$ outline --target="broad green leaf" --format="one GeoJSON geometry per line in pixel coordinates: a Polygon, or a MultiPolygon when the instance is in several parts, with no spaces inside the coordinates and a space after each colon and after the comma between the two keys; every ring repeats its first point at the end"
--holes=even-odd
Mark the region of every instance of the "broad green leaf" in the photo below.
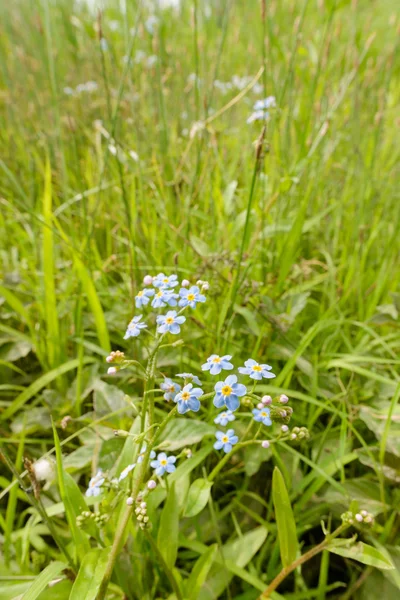
{"type": "MultiPolygon", "coordinates": [[[[266,539],[267,531],[264,527],[259,527],[227,543],[222,547],[221,552],[216,553],[216,559],[205,584],[202,588],[198,596],[198,600],[215,600],[220,597],[224,590],[229,584],[234,575],[239,577],[260,591],[264,591],[266,587],[265,583],[252,574],[246,571],[244,568],[258,551],[266,539]]],[[[188,547],[199,548],[199,552],[203,545],[196,543],[189,543],[188,547]]]]}
{"type": "Polygon", "coordinates": [[[371,546],[360,541],[352,544],[350,539],[348,546],[344,545],[342,538],[337,540],[334,540],[326,547],[328,551],[346,558],[351,558],[364,564],[369,565],[382,570],[395,568],[389,557],[382,552],[372,546],[371,546]]]}
{"type": "Polygon", "coordinates": [[[69,600],[96,600],[97,595],[107,564],[110,551],[110,548],[105,548],[103,549],[94,549],[88,552],[84,558],[70,594],[69,600]]]}
{"type": "Polygon", "coordinates": [[[288,566],[295,560],[298,552],[298,543],[296,531],[296,526],[289,497],[285,484],[284,479],[279,469],[275,467],[273,474],[272,489],[272,493],[275,512],[275,516],[277,523],[281,560],[284,567],[288,566]]]}
{"type": "Polygon", "coordinates": [[[189,489],[184,512],[183,517],[192,517],[200,513],[206,505],[209,499],[211,488],[213,484],[205,479],[199,478],[192,483],[189,489]]]}
{"type": "Polygon", "coordinates": [[[44,591],[47,586],[61,571],[67,567],[67,564],[59,561],[54,562],[49,564],[34,581],[27,591],[23,595],[20,600],[35,600],[38,598],[42,591],[44,591]]]}
{"type": "Polygon", "coordinates": [[[166,502],[161,514],[157,540],[157,545],[168,567],[172,569],[176,561],[178,549],[179,521],[179,507],[177,499],[176,488],[175,483],[172,483],[168,492],[166,502]]]}
{"type": "Polygon", "coordinates": [[[196,562],[186,583],[186,594],[189,600],[197,600],[201,588],[205,582],[215,558],[218,546],[214,544],[204,552],[196,562]]]}
{"type": "Polygon", "coordinates": [[[183,447],[192,445],[201,441],[205,435],[211,435],[215,433],[215,427],[207,424],[202,421],[188,418],[179,418],[170,422],[165,429],[161,438],[160,445],[161,448],[167,451],[174,451],[183,447]]]}
{"type": "Polygon", "coordinates": [[[64,504],[65,511],[76,553],[80,560],[83,560],[90,547],[89,541],[86,534],[76,525],[76,518],[82,511],[84,501],[78,487],[69,474],[65,471],[63,466],[61,448],[56,428],[53,423],[53,431],[55,444],[57,468],[57,475],[61,498],[64,504]]]}

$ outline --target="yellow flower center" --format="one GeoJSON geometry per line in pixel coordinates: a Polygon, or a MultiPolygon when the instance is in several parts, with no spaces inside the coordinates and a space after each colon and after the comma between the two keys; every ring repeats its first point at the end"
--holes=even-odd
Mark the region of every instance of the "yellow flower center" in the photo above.
{"type": "Polygon", "coordinates": [[[224,396],[228,396],[232,393],[232,389],[229,385],[225,385],[222,389],[221,391],[224,396]]]}
{"type": "Polygon", "coordinates": [[[190,301],[194,301],[195,299],[195,295],[193,294],[188,294],[187,298],[189,302],[190,301]]]}
{"type": "Polygon", "coordinates": [[[174,318],[172,317],[167,317],[166,319],[166,323],[169,324],[175,323],[174,322],[174,318]]]}
{"type": "Polygon", "coordinates": [[[168,392],[173,392],[175,391],[175,387],[176,386],[172,385],[170,386],[169,386],[168,390],[170,391],[168,392]]]}
{"type": "Polygon", "coordinates": [[[162,466],[166,466],[167,465],[167,461],[166,459],[162,459],[160,462],[160,463],[162,466]]]}
{"type": "Polygon", "coordinates": [[[185,401],[189,400],[190,396],[191,395],[187,392],[183,392],[181,398],[185,401]]]}
{"type": "Polygon", "coordinates": [[[261,372],[262,371],[262,367],[259,365],[254,365],[252,368],[253,371],[261,372]]]}
{"type": "Polygon", "coordinates": [[[229,441],[228,435],[227,437],[226,435],[222,437],[223,444],[224,443],[228,443],[229,441]]]}
{"type": "Polygon", "coordinates": [[[219,357],[215,357],[212,361],[212,362],[217,364],[221,362],[221,358],[219,357]]]}
{"type": "Polygon", "coordinates": [[[139,291],[137,295],[138,297],[142,297],[144,292],[143,291],[139,291]]]}
{"type": "Polygon", "coordinates": [[[155,295],[159,298],[162,297],[163,293],[164,292],[160,291],[155,295]]]}
{"type": "Polygon", "coordinates": [[[263,417],[269,416],[268,415],[266,412],[262,411],[261,414],[262,418],[263,417]]]}
{"type": "Polygon", "coordinates": [[[169,281],[169,279],[168,278],[164,278],[163,281],[163,283],[168,283],[169,281]]]}

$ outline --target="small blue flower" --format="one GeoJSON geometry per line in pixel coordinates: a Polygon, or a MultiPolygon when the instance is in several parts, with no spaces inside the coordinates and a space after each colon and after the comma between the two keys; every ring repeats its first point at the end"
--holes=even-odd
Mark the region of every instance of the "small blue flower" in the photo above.
{"type": "Polygon", "coordinates": [[[268,121],[270,117],[269,112],[266,110],[258,110],[253,112],[247,120],[247,124],[249,124],[255,121],[263,120],[264,121],[268,121]]]}
{"type": "Polygon", "coordinates": [[[159,273],[158,275],[153,278],[153,283],[154,287],[159,288],[172,288],[178,285],[178,275],[174,274],[168,277],[163,273],[159,273]]]}
{"type": "Polygon", "coordinates": [[[176,460],[176,456],[170,456],[168,457],[166,453],[162,452],[158,454],[156,461],[154,459],[150,464],[153,469],[155,469],[155,474],[159,476],[163,476],[165,472],[170,473],[175,472],[176,468],[174,464],[176,460]]]}
{"type": "Polygon", "coordinates": [[[179,306],[182,307],[190,306],[191,308],[195,308],[197,303],[202,303],[206,301],[206,297],[204,295],[200,294],[200,290],[198,286],[193,286],[189,288],[191,289],[181,288],[179,291],[179,295],[181,298],[179,301],[179,306]]]}
{"type": "Polygon", "coordinates": [[[123,470],[119,476],[118,480],[119,482],[125,479],[131,471],[135,468],[136,464],[136,463],[128,465],[124,470],[123,468],[123,470]]]}
{"type": "Polygon", "coordinates": [[[178,295],[171,290],[162,288],[154,295],[153,301],[152,299],[151,306],[154,308],[161,308],[167,305],[172,306],[177,306],[177,301],[178,295]]]}
{"type": "Polygon", "coordinates": [[[224,382],[218,382],[214,387],[216,394],[213,401],[214,406],[221,409],[224,405],[231,411],[235,411],[240,405],[239,397],[244,396],[247,392],[246,387],[242,384],[237,383],[237,379],[236,375],[231,375],[226,378],[224,382]]]}
{"type": "Polygon", "coordinates": [[[276,100],[274,96],[268,96],[268,97],[262,100],[258,100],[254,105],[253,110],[256,111],[261,110],[265,110],[271,108],[275,108],[276,106],[276,100]]]}
{"type": "MultiPolygon", "coordinates": [[[[137,461],[138,465],[139,464],[144,461],[143,460],[147,449],[147,445],[144,443],[141,448],[139,454],[137,461]]],[[[156,452],[152,450],[149,457],[150,459],[154,459],[156,456],[156,452]]]]}
{"type": "Polygon", "coordinates": [[[102,490],[101,491],[101,486],[102,486],[105,480],[102,470],[100,469],[94,477],[90,479],[89,483],[88,488],[85,495],[88,497],[96,497],[100,495],[102,490]]]}
{"type": "Polygon", "coordinates": [[[131,321],[128,326],[125,334],[124,339],[128,339],[132,337],[137,337],[140,333],[143,328],[147,328],[147,325],[145,323],[141,323],[142,315],[139,315],[134,317],[131,321]]]}
{"type": "Polygon", "coordinates": [[[178,393],[175,398],[175,402],[177,402],[178,407],[178,411],[180,414],[184,414],[189,411],[197,412],[200,408],[200,402],[198,398],[203,394],[203,390],[200,388],[193,388],[192,383],[188,383],[190,384],[185,385],[181,392],[178,393]]]}
{"type": "Polygon", "coordinates": [[[145,289],[140,291],[139,291],[135,298],[135,304],[137,308],[140,308],[147,305],[150,301],[150,297],[154,296],[155,292],[155,290],[151,289],[145,289]]]}
{"type": "Polygon", "coordinates": [[[165,392],[164,396],[163,396],[165,400],[170,401],[175,399],[176,394],[180,391],[181,387],[180,385],[174,382],[170,379],[169,378],[165,378],[163,383],[160,384],[160,388],[165,392]]]}
{"type": "Polygon", "coordinates": [[[235,420],[235,417],[232,411],[228,410],[219,414],[214,420],[214,424],[215,423],[225,427],[228,423],[235,420]]]}
{"type": "Polygon", "coordinates": [[[266,407],[262,409],[253,409],[254,420],[258,422],[260,422],[267,426],[271,426],[272,422],[270,416],[270,409],[266,407]]]}
{"type": "Polygon", "coordinates": [[[230,355],[225,355],[221,357],[213,353],[207,360],[208,361],[201,366],[202,370],[205,371],[209,370],[211,375],[217,375],[223,370],[232,370],[234,365],[228,361],[233,357],[230,355]]]}
{"type": "Polygon", "coordinates": [[[157,322],[158,326],[157,331],[162,334],[168,332],[175,335],[180,333],[180,325],[187,320],[184,316],[177,316],[177,311],[168,311],[166,315],[161,315],[157,316],[157,322]]]}
{"type": "Polygon", "coordinates": [[[214,434],[217,440],[214,444],[214,448],[218,450],[223,449],[225,453],[229,453],[232,449],[233,445],[234,445],[238,442],[238,438],[235,434],[234,429],[230,429],[226,432],[218,431],[214,434]]]}
{"type": "Polygon", "coordinates": [[[241,367],[238,369],[239,373],[244,374],[248,374],[252,379],[259,380],[263,378],[267,379],[274,378],[276,375],[270,372],[272,367],[266,364],[260,364],[256,362],[256,361],[252,359],[248,359],[245,363],[245,367],[241,367]]]}
{"type": "Polygon", "coordinates": [[[201,382],[198,377],[194,375],[191,373],[180,373],[182,374],[178,374],[175,376],[183,379],[186,380],[191,383],[195,383],[197,385],[202,385],[201,382]]]}

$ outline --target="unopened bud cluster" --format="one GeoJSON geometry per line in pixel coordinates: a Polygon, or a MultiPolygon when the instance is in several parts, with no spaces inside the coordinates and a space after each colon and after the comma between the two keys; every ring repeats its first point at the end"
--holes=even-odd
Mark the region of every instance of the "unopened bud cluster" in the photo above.
{"type": "Polygon", "coordinates": [[[120,363],[124,361],[125,360],[125,356],[124,352],[117,350],[116,351],[112,351],[109,356],[106,357],[106,362],[109,363],[120,363]]]}
{"type": "Polygon", "coordinates": [[[135,510],[135,513],[140,527],[143,529],[147,527],[149,522],[149,518],[147,514],[147,503],[143,501],[139,503],[139,504],[135,510]]]}
{"type": "Polygon", "coordinates": [[[76,519],[76,523],[79,528],[82,528],[87,522],[93,521],[98,527],[102,527],[106,523],[109,518],[107,514],[103,514],[98,512],[94,513],[90,511],[83,511],[76,519]]]}
{"type": "Polygon", "coordinates": [[[294,441],[308,440],[310,437],[309,430],[305,427],[294,427],[291,432],[290,437],[291,440],[294,441]]]}
{"type": "Polygon", "coordinates": [[[374,522],[374,518],[372,514],[365,510],[361,510],[360,512],[356,513],[349,511],[346,512],[341,515],[341,518],[344,524],[363,524],[372,525],[374,522]]]}

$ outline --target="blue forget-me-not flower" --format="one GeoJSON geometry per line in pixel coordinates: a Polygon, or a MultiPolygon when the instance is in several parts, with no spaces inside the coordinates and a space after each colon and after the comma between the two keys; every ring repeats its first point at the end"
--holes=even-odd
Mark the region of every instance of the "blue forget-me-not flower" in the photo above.
{"type": "Polygon", "coordinates": [[[178,374],[175,376],[183,379],[191,383],[195,383],[197,385],[202,385],[200,379],[196,376],[191,373],[180,373],[182,374],[178,374]]]}
{"type": "Polygon", "coordinates": [[[192,383],[188,383],[190,384],[185,385],[181,392],[178,393],[175,397],[175,402],[177,402],[178,408],[178,413],[183,414],[191,410],[192,411],[197,412],[200,408],[200,402],[198,398],[203,394],[203,390],[200,388],[193,388],[192,383]]]}
{"type": "MultiPolygon", "coordinates": [[[[144,443],[141,448],[137,459],[137,463],[140,464],[143,460],[147,449],[147,445],[144,443]]],[[[150,459],[154,459],[156,456],[156,452],[152,450],[150,453],[150,459]]]]}
{"type": "Polygon", "coordinates": [[[228,423],[235,420],[235,417],[232,411],[228,410],[219,414],[214,420],[214,424],[215,423],[225,427],[228,423]]]}
{"type": "Polygon", "coordinates": [[[135,304],[137,308],[140,308],[147,305],[150,301],[150,297],[154,296],[155,292],[153,289],[147,289],[139,291],[135,298],[135,304]]]}
{"type": "Polygon", "coordinates": [[[155,295],[150,305],[154,308],[161,308],[167,305],[172,306],[177,306],[177,301],[178,295],[171,290],[165,288],[161,288],[155,295]]]}
{"type": "Polygon", "coordinates": [[[161,315],[157,316],[157,320],[158,326],[157,331],[160,333],[165,333],[169,332],[175,335],[180,333],[180,325],[186,321],[186,318],[183,316],[177,316],[177,311],[168,311],[166,315],[161,315]]]}
{"type": "Polygon", "coordinates": [[[119,476],[118,481],[121,481],[125,479],[131,471],[135,468],[136,464],[136,463],[128,465],[124,470],[123,468],[123,470],[119,476]]]}
{"type": "Polygon", "coordinates": [[[96,497],[100,495],[102,490],[101,491],[101,486],[102,486],[105,480],[102,470],[100,469],[94,477],[90,479],[89,483],[88,488],[85,495],[88,497],[96,497]]]}
{"type": "Polygon", "coordinates": [[[221,408],[225,405],[230,411],[235,411],[240,405],[239,397],[244,396],[248,390],[243,384],[237,383],[237,375],[229,375],[224,382],[218,382],[214,387],[216,394],[213,401],[214,406],[221,408]]]}
{"type": "Polygon", "coordinates": [[[174,456],[170,456],[168,457],[166,453],[162,452],[158,454],[156,461],[155,459],[150,463],[151,467],[155,470],[156,475],[163,476],[165,472],[170,473],[174,472],[176,469],[175,465],[176,457],[174,456]]]}
{"type": "Polygon", "coordinates": [[[223,370],[232,370],[234,365],[228,361],[233,357],[230,355],[225,355],[221,357],[213,353],[201,367],[203,371],[209,370],[211,375],[217,375],[223,370]]]}
{"type": "Polygon", "coordinates": [[[178,285],[178,278],[176,274],[170,275],[172,276],[167,276],[163,273],[159,273],[158,275],[153,278],[153,283],[154,287],[159,288],[172,288],[178,285]]]}
{"type": "Polygon", "coordinates": [[[125,334],[124,339],[128,339],[132,337],[137,337],[140,333],[142,329],[147,328],[147,324],[140,322],[142,318],[142,315],[138,315],[133,318],[130,322],[128,326],[125,334]]]}
{"type": "Polygon", "coordinates": [[[234,429],[229,429],[226,433],[218,430],[215,434],[217,440],[214,444],[214,448],[218,450],[223,449],[226,454],[231,451],[233,446],[238,442],[238,438],[235,434],[234,429]]]}
{"type": "Polygon", "coordinates": [[[182,307],[190,306],[191,308],[195,308],[197,303],[202,303],[206,301],[206,297],[200,293],[200,290],[198,286],[193,286],[188,289],[184,288],[184,287],[179,290],[179,296],[181,297],[179,301],[179,306],[182,307]]]}
{"type": "Polygon", "coordinates": [[[174,382],[169,378],[165,378],[164,382],[160,384],[160,388],[165,392],[163,396],[165,400],[170,401],[175,399],[176,394],[180,391],[181,387],[180,385],[174,382]]]}
{"type": "Polygon", "coordinates": [[[270,417],[270,409],[266,407],[262,409],[253,409],[254,420],[258,422],[260,422],[267,426],[271,426],[272,425],[272,421],[270,417]]]}
{"type": "Polygon", "coordinates": [[[239,367],[238,371],[242,374],[248,374],[252,379],[259,380],[263,378],[269,379],[275,377],[275,374],[270,372],[272,367],[266,364],[260,364],[256,362],[256,361],[252,359],[248,359],[245,363],[245,367],[239,367]]]}

